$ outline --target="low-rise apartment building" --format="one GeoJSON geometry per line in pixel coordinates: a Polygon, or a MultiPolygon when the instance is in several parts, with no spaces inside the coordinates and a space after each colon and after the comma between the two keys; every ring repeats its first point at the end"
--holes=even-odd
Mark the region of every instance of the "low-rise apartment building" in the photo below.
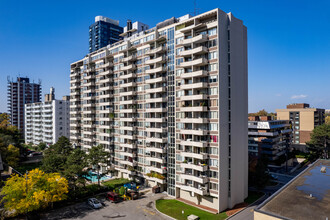
{"type": "Polygon", "coordinates": [[[272,117],[268,116],[250,116],[248,124],[248,139],[249,157],[250,159],[257,158],[263,156],[268,159],[270,165],[280,165],[283,163],[283,159],[285,159],[285,153],[288,153],[291,142],[291,138],[292,132],[290,122],[289,120],[272,120],[272,117]]]}
{"type": "Polygon", "coordinates": [[[294,104],[289,104],[286,109],[276,109],[277,115],[277,120],[290,120],[292,125],[293,134],[292,135],[292,144],[299,145],[304,145],[310,140],[310,136],[313,130],[316,126],[321,125],[325,122],[325,109],[315,108],[311,108],[309,104],[303,103],[298,103],[294,104]]]}
{"type": "Polygon", "coordinates": [[[242,21],[218,8],[193,17],[187,16],[169,19],[148,30],[127,29],[131,34],[123,34],[123,40],[89,54],[85,58],[71,64],[70,136],[71,142],[87,150],[101,143],[110,153],[108,169],[120,177],[131,178],[151,186],[158,186],[171,196],[200,205],[209,207],[217,213],[244,201],[247,196],[248,167],[247,126],[247,31],[242,21]]]}
{"type": "Polygon", "coordinates": [[[54,90],[55,89],[51,88],[51,93],[45,96],[45,102],[40,102],[25,104],[25,143],[27,144],[31,143],[37,145],[40,143],[45,143],[49,145],[56,143],[58,139],[62,136],[69,137],[70,132],[69,121],[70,123],[69,114],[69,108],[70,102],[68,96],[64,96],[62,100],[55,100],[54,90]]]}

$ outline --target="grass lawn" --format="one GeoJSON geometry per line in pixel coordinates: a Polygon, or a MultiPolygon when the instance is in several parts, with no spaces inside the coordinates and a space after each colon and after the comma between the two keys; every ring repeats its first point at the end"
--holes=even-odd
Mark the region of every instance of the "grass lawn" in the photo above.
{"type": "Polygon", "coordinates": [[[132,181],[127,179],[121,178],[117,179],[115,179],[107,181],[108,182],[103,182],[103,185],[107,186],[110,190],[113,189],[114,189],[125,184],[132,182],[132,181]]]}
{"type": "Polygon", "coordinates": [[[248,191],[248,197],[243,201],[246,203],[251,204],[257,200],[265,194],[261,192],[252,191],[248,191]]]}
{"type": "Polygon", "coordinates": [[[226,219],[227,217],[226,213],[224,212],[218,214],[214,214],[201,210],[197,208],[176,200],[162,200],[162,199],[156,201],[156,206],[159,211],[163,213],[176,219],[182,220],[186,220],[189,215],[193,214],[200,217],[201,220],[219,220],[226,219]],[[182,214],[182,211],[184,211],[184,214],[182,214]]]}

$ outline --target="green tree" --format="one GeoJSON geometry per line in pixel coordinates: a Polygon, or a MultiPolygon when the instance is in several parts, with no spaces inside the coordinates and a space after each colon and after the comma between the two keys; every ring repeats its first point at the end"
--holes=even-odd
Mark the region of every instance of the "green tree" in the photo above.
{"type": "Polygon", "coordinates": [[[88,162],[92,167],[96,168],[97,172],[98,185],[100,186],[100,177],[101,179],[100,172],[100,167],[102,164],[106,164],[108,160],[108,153],[105,151],[103,146],[101,145],[100,145],[92,147],[89,151],[88,158],[88,162]]]}
{"type": "Polygon", "coordinates": [[[6,210],[14,213],[14,215],[20,214],[36,210],[47,207],[50,203],[52,205],[54,202],[59,201],[66,199],[66,195],[68,192],[68,183],[66,179],[62,177],[57,173],[45,173],[39,169],[35,169],[26,174],[23,176],[14,175],[7,180],[5,185],[2,189],[1,194],[4,196],[0,202],[4,202],[4,206],[6,210]]]}
{"type": "Polygon", "coordinates": [[[326,116],[325,121],[326,124],[330,124],[330,116],[326,116]]]}
{"type": "Polygon", "coordinates": [[[42,142],[38,144],[37,149],[39,151],[43,151],[47,148],[47,144],[42,142]]]}
{"type": "Polygon", "coordinates": [[[85,168],[88,166],[87,159],[87,154],[83,151],[82,150],[78,148],[73,150],[71,154],[67,157],[65,169],[63,173],[64,177],[68,179],[70,185],[75,191],[75,189],[78,184],[81,184],[85,185],[86,180],[84,176],[86,176],[87,172],[85,168]]]}
{"type": "Polygon", "coordinates": [[[43,161],[42,170],[49,173],[56,172],[58,172],[63,173],[66,168],[66,165],[67,157],[72,153],[73,149],[70,144],[70,143],[67,137],[62,136],[64,137],[60,137],[58,141],[53,145],[48,148],[48,149],[44,151],[44,156],[43,161]]]}
{"type": "Polygon", "coordinates": [[[261,189],[262,188],[263,188],[267,185],[270,180],[270,177],[267,172],[268,160],[266,157],[262,156],[260,158],[252,160],[249,164],[249,184],[250,186],[254,186],[261,189]]]}
{"type": "Polygon", "coordinates": [[[324,158],[328,159],[330,155],[329,147],[330,135],[330,124],[325,124],[315,127],[311,134],[311,140],[308,142],[307,143],[308,150],[317,158],[323,157],[324,158]]]}

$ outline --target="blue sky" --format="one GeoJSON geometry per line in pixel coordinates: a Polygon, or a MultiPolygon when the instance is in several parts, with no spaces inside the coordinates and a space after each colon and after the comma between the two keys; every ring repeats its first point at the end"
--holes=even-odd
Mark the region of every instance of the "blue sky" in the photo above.
{"type": "MultiPolygon", "coordinates": [[[[330,62],[330,1],[326,0],[313,1],[281,0],[240,1],[236,0],[227,1],[219,0],[196,0],[200,12],[204,12],[218,7],[226,12],[231,12],[238,18],[243,20],[248,29],[249,99],[249,112],[253,112],[263,108],[269,111],[273,111],[277,108],[284,108],[286,104],[294,102],[307,102],[315,107],[330,108],[330,89],[329,84],[330,62]]],[[[69,64],[81,58],[88,53],[88,26],[93,23],[95,15],[102,15],[119,20],[121,25],[125,27],[126,19],[137,20],[147,24],[153,28],[157,23],[173,16],[178,17],[194,11],[193,0],[185,1],[162,1],[161,8],[156,1],[60,1],[30,1],[0,0],[0,112],[6,111],[6,89],[7,77],[27,76],[36,81],[41,78],[43,94],[48,93],[50,87],[55,86],[57,98],[69,94],[69,64]]]]}

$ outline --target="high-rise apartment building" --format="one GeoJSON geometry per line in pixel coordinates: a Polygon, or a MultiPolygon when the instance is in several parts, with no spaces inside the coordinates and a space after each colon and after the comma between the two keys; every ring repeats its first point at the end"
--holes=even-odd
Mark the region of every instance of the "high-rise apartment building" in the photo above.
{"type": "Polygon", "coordinates": [[[8,78],[8,111],[10,118],[11,125],[17,126],[20,130],[24,131],[24,105],[28,103],[41,102],[41,82],[35,83],[30,83],[29,78],[17,77],[16,83],[8,78]]]}
{"type": "Polygon", "coordinates": [[[250,116],[248,124],[248,135],[249,139],[248,143],[249,151],[249,159],[257,158],[263,156],[267,158],[270,165],[280,166],[284,163],[286,159],[286,155],[284,155],[290,151],[291,138],[292,132],[290,122],[289,120],[274,120],[269,116],[250,116]]]}
{"type": "Polygon", "coordinates": [[[89,26],[89,53],[93,52],[110,44],[112,44],[120,40],[121,40],[120,34],[123,33],[123,28],[119,26],[119,22],[118,20],[114,20],[103,16],[96,16],[95,19],[95,23],[89,26]]]}
{"type": "Polygon", "coordinates": [[[50,88],[50,94],[45,94],[45,102],[40,102],[25,104],[25,143],[29,144],[30,143],[37,145],[40,143],[45,143],[49,145],[56,143],[61,136],[69,137],[70,131],[70,125],[69,127],[70,119],[69,108],[70,104],[69,97],[65,96],[64,95],[63,100],[56,100],[55,97],[54,88],[50,88]]]}
{"type": "Polygon", "coordinates": [[[188,201],[211,208],[215,213],[224,210],[244,201],[247,196],[248,168],[248,119],[247,60],[247,31],[242,21],[218,8],[194,17],[186,16],[170,19],[160,23],[155,27],[128,37],[116,43],[89,54],[83,59],[71,64],[70,135],[71,141],[86,150],[101,143],[110,153],[110,169],[114,169],[117,176],[136,180],[152,186],[157,185],[168,194],[184,201],[188,201]]]}
{"type": "Polygon", "coordinates": [[[325,122],[325,109],[314,108],[310,108],[310,105],[305,103],[297,103],[293,104],[287,105],[287,109],[276,109],[277,115],[277,120],[289,120],[291,121],[293,133],[292,134],[292,144],[303,145],[310,140],[310,136],[313,130],[316,126],[321,125],[325,122]]]}

